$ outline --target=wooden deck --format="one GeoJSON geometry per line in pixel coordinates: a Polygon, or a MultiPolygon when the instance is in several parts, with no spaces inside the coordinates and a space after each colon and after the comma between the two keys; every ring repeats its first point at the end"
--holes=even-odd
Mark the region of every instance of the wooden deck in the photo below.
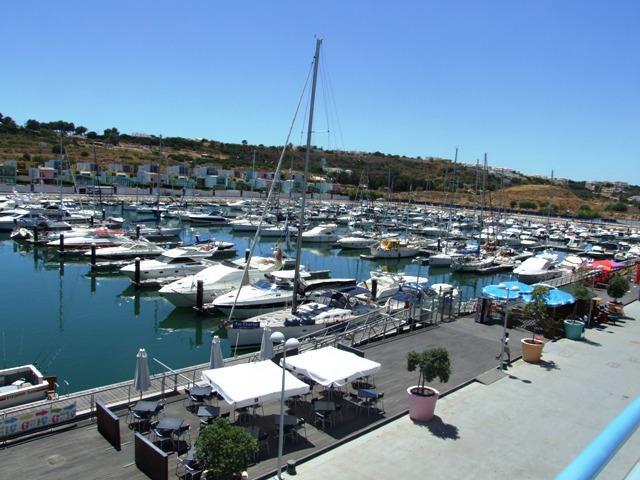
{"type": "MultiPolygon", "coordinates": [[[[444,345],[450,352],[453,364],[453,373],[447,385],[434,385],[444,393],[473,379],[497,365],[496,356],[500,350],[501,327],[477,324],[470,318],[466,317],[434,328],[420,330],[364,346],[366,357],[382,363],[382,371],[374,378],[378,390],[385,393],[384,400],[385,414],[361,411],[344,404],[335,426],[323,431],[314,427],[311,402],[302,402],[292,408],[291,413],[307,420],[306,435],[285,443],[284,461],[292,459],[300,460],[335,445],[406,412],[406,388],[415,383],[416,373],[406,371],[406,351],[444,345]]],[[[0,451],[3,473],[6,478],[115,478],[142,479],[147,477],[134,466],[133,433],[126,426],[126,410],[117,410],[121,420],[122,451],[116,451],[98,434],[95,423],[88,419],[80,421],[77,426],[58,432],[44,435],[14,444],[0,451]]],[[[276,423],[278,403],[264,405],[264,414],[260,411],[254,422],[263,430],[269,432],[269,444],[262,449],[259,462],[248,470],[251,478],[265,478],[276,469],[277,453],[276,423]]],[[[166,397],[165,415],[178,416],[191,424],[191,441],[195,442],[198,431],[198,418],[185,408],[184,395],[166,397]]],[[[511,337],[514,354],[518,351],[518,340],[529,334],[512,329],[511,337]]],[[[170,476],[175,472],[177,454],[170,456],[170,476]]],[[[316,388],[312,393],[318,399],[323,394],[316,388]]],[[[223,412],[229,408],[220,402],[223,412]]]]}

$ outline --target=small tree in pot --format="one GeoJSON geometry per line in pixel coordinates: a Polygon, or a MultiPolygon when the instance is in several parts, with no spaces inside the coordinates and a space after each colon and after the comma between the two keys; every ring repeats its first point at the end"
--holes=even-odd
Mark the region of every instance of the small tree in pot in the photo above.
{"type": "Polygon", "coordinates": [[[630,289],[630,283],[626,277],[619,274],[615,274],[610,280],[607,286],[607,294],[614,299],[616,303],[619,303],[619,299],[623,297],[630,289]]]}
{"type": "Polygon", "coordinates": [[[584,315],[589,315],[592,302],[592,299],[596,296],[593,288],[587,282],[578,282],[572,285],[570,293],[576,298],[575,310],[575,314],[580,317],[584,315]]]}
{"type": "Polygon", "coordinates": [[[412,351],[407,354],[408,363],[407,367],[409,371],[419,370],[418,385],[408,388],[410,417],[415,420],[422,421],[429,421],[433,416],[435,409],[436,402],[439,396],[439,392],[433,388],[425,386],[425,382],[430,382],[437,378],[443,383],[447,382],[451,374],[451,364],[448,351],[444,348],[434,348],[420,352],[412,351]]]}
{"type": "Polygon", "coordinates": [[[551,335],[550,331],[554,327],[555,323],[548,314],[547,309],[546,300],[549,294],[549,288],[542,285],[535,286],[531,294],[531,299],[525,306],[523,310],[524,315],[534,320],[534,324],[532,337],[521,340],[523,355],[523,360],[530,363],[537,363],[540,361],[543,347],[543,342],[535,339],[536,330],[541,329],[547,334],[551,335]]]}
{"type": "Polygon", "coordinates": [[[195,445],[196,450],[194,456],[196,460],[206,472],[205,478],[220,480],[231,480],[235,478],[250,465],[258,449],[257,442],[253,436],[242,428],[231,425],[226,419],[220,418],[201,431],[195,445]]]}

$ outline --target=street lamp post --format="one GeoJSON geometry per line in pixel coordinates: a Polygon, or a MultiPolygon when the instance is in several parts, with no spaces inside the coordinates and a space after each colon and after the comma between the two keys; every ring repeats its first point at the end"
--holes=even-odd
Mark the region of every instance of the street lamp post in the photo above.
{"type": "Polygon", "coordinates": [[[506,371],[507,359],[507,343],[508,339],[507,326],[509,310],[509,300],[511,299],[509,293],[511,292],[515,292],[514,299],[517,298],[520,288],[516,285],[509,287],[503,283],[499,283],[498,288],[506,291],[506,301],[504,319],[503,327],[502,346],[502,350],[500,356],[500,368],[506,371]]]}
{"type": "Polygon", "coordinates": [[[286,371],[285,366],[287,349],[293,349],[299,347],[299,341],[295,338],[291,338],[285,341],[285,337],[282,332],[276,331],[269,336],[273,344],[282,345],[283,349],[282,366],[282,377],[280,403],[280,417],[278,443],[278,458],[277,479],[282,480],[282,464],[283,446],[284,424],[284,403],[285,381],[285,377],[286,371]]]}

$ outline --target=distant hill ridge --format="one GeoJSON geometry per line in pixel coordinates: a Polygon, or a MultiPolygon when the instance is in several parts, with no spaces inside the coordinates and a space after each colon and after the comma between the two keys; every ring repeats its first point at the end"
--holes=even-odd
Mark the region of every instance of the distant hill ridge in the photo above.
{"type": "MultiPolygon", "coordinates": [[[[359,185],[366,185],[371,193],[386,196],[388,187],[399,197],[411,196],[418,199],[473,204],[476,184],[485,186],[494,207],[515,208],[539,211],[547,207],[557,211],[577,211],[586,205],[598,214],[602,211],[621,201],[635,212],[635,205],[626,199],[640,194],[640,187],[630,186],[616,192],[612,191],[613,184],[603,183],[599,189],[587,189],[588,182],[563,181],[564,185],[551,188],[549,179],[539,176],[529,176],[507,169],[490,169],[484,174],[477,171],[476,166],[436,157],[414,158],[377,152],[352,152],[314,148],[311,153],[310,171],[312,175],[322,176],[341,186],[344,192],[353,194],[359,185]]],[[[163,155],[160,154],[160,137],[153,135],[130,135],[122,133],[115,127],[104,130],[101,134],[67,121],[41,122],[30,119],[22,126],[0,112],[0,160],[18,160],[18,170],[40,165],[58,154],[61,135],[66,155],[71,163],[95,161],[104,169],[108,163],[126,163],[135,166],[148,163],[184,164],[190,168],[201,165],[217,165],[223,168],[251,169],[254,150],[257,170],[274,171],[282,146],[251,145],[245,139],[238,143],[227,143],[205,138],[193,139],[178,137],[162,137],[163,155]]],[[[284,159],[284,168],[299,171],[303,169],[304,147],[290,146],[284,159]]]]}

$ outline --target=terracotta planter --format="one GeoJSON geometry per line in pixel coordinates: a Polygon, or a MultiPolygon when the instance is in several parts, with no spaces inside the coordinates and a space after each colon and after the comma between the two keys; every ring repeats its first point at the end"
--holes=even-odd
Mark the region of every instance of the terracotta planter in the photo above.
{"type": "Polygon", "coordinates": [[[434,393],[432,394],[434,395],[428,396],[419,395],[413,392],[421,388],[417,386],[414,386],[407,389],[409,404],[409,415],[412,420],[423,422],[429,421],[433,418],[438,397],[440,392],[430,387],[424,387],[424,389],[434,393]]]}
{"type": "Polygon", "coordinates": [[[544,343],[538,340],[533,340],[530,338],[521,339],[522,349],[522,357],[525,362],[532,363],[539,363],[541,358],[544,343]]]}

